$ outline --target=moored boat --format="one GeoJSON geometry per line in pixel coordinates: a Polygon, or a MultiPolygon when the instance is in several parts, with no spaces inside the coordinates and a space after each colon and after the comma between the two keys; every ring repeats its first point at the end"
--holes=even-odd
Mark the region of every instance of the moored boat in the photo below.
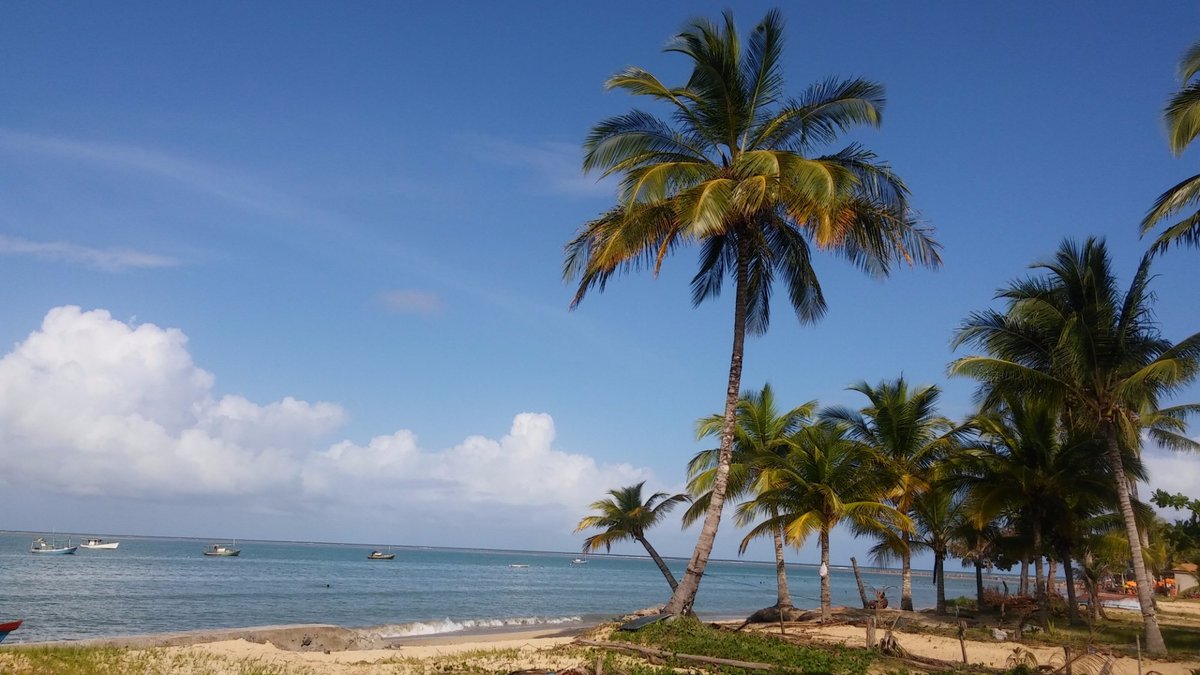
{"type": "Polygon", "coordinates": [[[374,550],[366,557],[370,560],[391,560],[395,558],[395,553],[384,553],[378,550],[374,550]]]}
{"type": "Polygon", "coordinates": [[[22,623],[22,619],[10,622],[0,623],[0,643],[6,638],[9,633],[19,628],[22,623]]]}
{"type": "Polygon", "coordinates": [[[587,559],[577,558],[571,561],[571,564],[576,565],[584,565],[588,563],[587,559]]]}
{"type": "Polygon", "coordinates": [[[219,557],[234,557],[240,555],[240,550],[223,544],[211,544],[210,547],[203,552],[204,556],[219,557]]]}
{"type": "Polygon", "coordinates": [[[70,546],[70,540],[68,540],[67,546],[58,546],[56,542],[47,542],[43,537],[37,537],[33,542],[30,549],[31,553],[48,554],[56,554],[63,555],[74,554],[79,546],[70,546]]]}
{"type": "Polygon", "coordinates": [[[100,550],[114,550],[118,548],[120,542],[105,542],[104,540],[97,538],[89,538],[79,546],[85,549],[100,550]]]}

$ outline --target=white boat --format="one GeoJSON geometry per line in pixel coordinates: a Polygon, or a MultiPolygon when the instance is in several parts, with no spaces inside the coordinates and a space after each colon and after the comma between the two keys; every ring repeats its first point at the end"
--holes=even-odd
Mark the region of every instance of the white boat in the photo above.
{"type": "Polygon", "coordinates": [[[580,558],[576,558],[571,561],[571,564],[576,565],[583,565],[588,564],[588,560],[580,558]]]}
{"type": "Polygon", "coordinates": [[[33,542],[30,549],[31,553],[68,555],[75,554],[78,546],[71,546],[69,539],[67,546],[59,547],[56,542],[47,542],[43,537],[37,537],[33,542]]]}
{"type": "Polygon", "coordinates": [[[527,564],[510,564],[509,567],[512,568],[527,568],[530,566],[527,564]]]}
{"type": "Polygon", "coordinates": [[[240,550],[221,544],[213,544],[202,553],[206,556],[215,557],[234,557],[240,555],[240,550]]]}
{"type": "Polygon", "coordinates": [[[118,548],[120,542],[106,542],[98,538],[89,538],[79,546],[85,549],[102,550],[114,550],[118,548]]]}

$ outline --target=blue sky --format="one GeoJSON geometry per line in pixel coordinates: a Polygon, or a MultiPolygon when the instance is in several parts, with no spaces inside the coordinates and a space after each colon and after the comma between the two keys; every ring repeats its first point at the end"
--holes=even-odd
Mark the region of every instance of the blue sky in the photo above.
{"type": "MultiPolygon", "coordinates": [[[[581,507],[619,479],[678,489],[688,457],[707,446],[692,438],[695,419],[721,409],[730,341],[729,297],[693,310],[688,289],[696,252],[677,253],[660,276],[625,276],[568,313],[572,289],[561,281],[562,246],[580,225],[613,202],[612,187],[580,174],[580,144],[591,124],[642,103],[602,88],[604,78],[630,64],[677,84],[687,74],[685,61],[660,49],[690,16],[718,16],[724,5],[710,3],[220,3],[5,6],[0,14],[0,352],[0,528],[574,549],[580,540],[569,531],[581,507]]],[[[900,270],[886,282],[866,278],[837,258],[818,262],[831,312],[817,327],[799,327],[779,305],[769,335],[748,343],[744,387],[771,381],[783,403],[857,404],[846,385],[897,376],[945,387],[944,413],[958,418],[970,409],[971,384],[945,379],[950,337],[959,322],[1066,237],[1106,236],[1125,281],[1145,248],[1136,224],[1160,191],[1197,171],[1196,150],[1174,159],[1167,150],[1160,112],[1200,12],[1194,5],[1060,4],[849,3],[787,7],[786,81],[793,92],[828,76],[865,76],[887,85],[884,126],[852,135],[888,159],[913,190],[913,201],[944,247],[943,270],[900,270]]],[[[1177,249],[1156,263],[1160,328],[1172,340],[1200,330],[1198,251],[1177,249]]],[[[1198,483],[1200,459],[1154,455],[1155,484],[1178,490],[1198,483]]],[[[659,550],[685,556],[694,536],[667,526],[659,550]]],[[[735,15],[745,31],[772,5],[741,2],[735,15]]],[[[861,555],[868,543],[841,540],[833,558],[861,555]]],[[[738,537],[727,526],[716,554],[733,557],[738,537]]],[[[797,559],[817,559],[811,545],[797,559]]]]}

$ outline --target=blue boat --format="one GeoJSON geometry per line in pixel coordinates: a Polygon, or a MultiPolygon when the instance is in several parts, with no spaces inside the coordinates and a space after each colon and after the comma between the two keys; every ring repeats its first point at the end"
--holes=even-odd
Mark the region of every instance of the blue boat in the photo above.
{"type": "Polygon", "coordinates": [[[16,630],[22,623],[21,619],[12,622],[0,623],[0,643],[4,640],[10,632],[16,630]]]}
{"type": "Polygon", "coordinates": [[[41,537],[37,537],[33,542],[30,549],[31,553],[68,555],[76,553],[78,546],[71,546],[69,539],[66,547],[59,547],[56,542],[52,543],[47,541],[41,537]]]}

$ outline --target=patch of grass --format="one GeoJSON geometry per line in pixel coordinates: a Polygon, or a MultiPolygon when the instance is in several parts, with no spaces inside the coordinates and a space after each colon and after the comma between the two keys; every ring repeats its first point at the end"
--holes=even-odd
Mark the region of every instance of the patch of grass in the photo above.
{"type": "MultiPolygon", "coordinates": [[[[1141,622],[1115,617],[1113,619],[1096,624],[1093,632],[1085,625],[1072,626],[1062,621],[1056,623],[1052,634],[1040,633],[1025,636],[1025,640],[1060,645],[1083,645],[1092,642],[1108,645],[1132,652],[1136,649],[1134,640],[1143,633],[1141,622]]],[[[1159,624],[1169,652],[1175,655],[1194,655],[1200,653],[1200,627],[1159,624]]]]}
{"type": "Polygon", "coordinates": [[[240,675],[314,675],[312,670],[303,666],[290,666],[253,659],[232,660],[222,656],[188,651],[170,653],[159,649],[137,650],[107,647],[33,647],[0,651],[0,673],[7,675],[213,675],[230,672],[240,675]]]}
{"type": "MultiPolygon", "coordinates": [[[[779,639],[769,634],[755,632],[743,633],[715,629],[694,619],[681,618],[674,621],[657,623],[636,632],[614,631],[609,639],[653,647],[672,652],[778,665],[780,671],[792,673],[834,673],[848,675],[864,675],[875,658],[872,653],[861,650],[851,650],[840,647],[817,648],[799,645],[779,639]]],[[[708,668],[721,672],[741,674],[751,672],[734,668],[713,666],[708,668]]],[[[695,664],[669,664],[687,668],[696,668],[695,664]]]]}

